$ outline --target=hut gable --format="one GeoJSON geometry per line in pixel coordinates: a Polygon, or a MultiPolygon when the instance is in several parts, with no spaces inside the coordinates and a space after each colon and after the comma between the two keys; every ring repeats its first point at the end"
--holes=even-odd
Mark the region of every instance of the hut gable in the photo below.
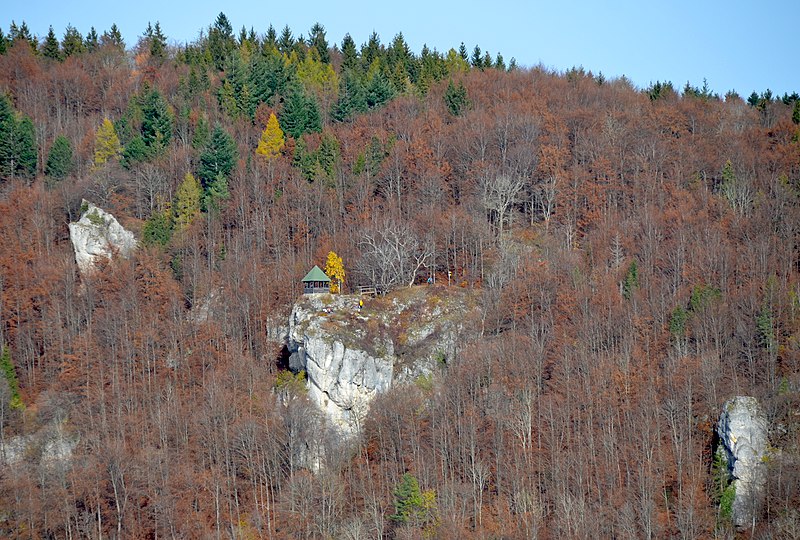
{"type": "Polygon", "coordinates": [[[306,275],[302,280],[304,294],[321,293],[327,293],[330,289],[330,279],[316,264],[306,275]]]}

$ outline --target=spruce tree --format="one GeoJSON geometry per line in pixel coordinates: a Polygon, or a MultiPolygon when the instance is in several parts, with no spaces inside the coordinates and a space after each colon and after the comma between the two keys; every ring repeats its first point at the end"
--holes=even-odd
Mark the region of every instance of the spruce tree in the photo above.
{"type": "Polygon", "coordinates": [[[342,65],[341,67],[342,71],[357,69],[359,65],[358,53],[355,42],[349,33],[344,36],[341,47],[342,51],[342,65]]]}
{"type": "Polygon", "coordinates": [[[142,138],[146,146],[157,154],[164,150],[168,145],[171,139],[174,123],[174,116],[166,101],[158,90],[154,88],[143,96],[141,109],[142,113],[142,138]]]}
{"type": "Polygon", "coordinates": [[[4,345],[0,349],[0,371],[4,377],[9,389],[11,393],[10,406],[12,410],[25,409],[19,393],[19,385],[14,365],[11,359],[10,351],[8,347],[4,345]]]}
{"type": "Polygon", "coordinates": [[[295,86],[290,92],[285,104],[280,124],[284,127],[284,131],[296,139],[305,133],[317,132],[321,131],[321,120],[318,107],[315,100],[311,97],[307,96],[299,86],[295,86]]]}
{"type": "Polygon", "coordinates": [[[41,52],[44,57],[56,60],[61,60],[61,52],[58,40],[52,26],[50,26],[46,37],[43,43],[41,52]]]}
{"type": "Polygon", "coordinates": [[[238,151],[235,143],[232,137],[218,124],[214,129],[209,142],[200,157],[200,162],[198,168],[198,176],[202,183],[203,187],[207,189],[215,180],[220,175],[226,179],[234,167],[238,158],[238,151]]]}
{"type": "Polygon", "coordinates": [[[16,123],[15,138],[15,156],[16,160],[14,173],[26,177],[31,177],[35,175],[37,163],[37,147],[35,133],[35,129],[32,121],[28,116],[24,116],[16,123]]]}
{"type": "Polygon", "coordinates": [[[80,33],[75,27],[70,24],[67,27],[62,42],[62,48],[64,56],[67,57],[82,53],[85,49],[82,35],[80,33]]]}
{"type": "Polygon", "coordinates": [[[85,47],[88,52],[93,52],[97,50],[99,46],[99,38],[96,29],[92,26],[87,34],[84,43],[85,47]]]}
{"type": "Polygon", "coordinates": [[[351,71],[347,71],[340,80],[339,97],[333,108],[332,115],[333,119],[338,122],[343,122],[351,119],[357,114],[367,111],[367,102],[366,93],[358,75],[351,71]]]}
{"type": "Polygon", "coordinates": [[[444,96],[444,100],[449,112],[455,116],[461,115],[469,105],[469,101],[467,95],[467,91],[462,82],[459,82],[458,86],[454,85],[452,80],[450,80],[444,96]]]}
{"type": "Polygon", "coordinates": [[[317,22],[312,27],[309,34],[309,46],[315,48],[319,56],[320,61],[325,64],[330,64],[330,56],[324,28],[321,24],[317,22]]]}
{"type": "Polygon", "coordinates": [[[47,161],[45,169],[45,174],[54,179],[61,180],[70,174],[73,166],[73,149],[70,141],[65,135],[61,134],[56,137],[48,155],[47,161]]]}

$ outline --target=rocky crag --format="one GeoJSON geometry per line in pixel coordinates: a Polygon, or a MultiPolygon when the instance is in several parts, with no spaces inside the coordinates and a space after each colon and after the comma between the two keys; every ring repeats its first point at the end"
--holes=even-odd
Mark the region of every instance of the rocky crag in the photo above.
{"type": "Polygon", "coordinates": [[[88,201],[84,200],[81,207],[81,216],[78,221],[69,224],[70,236],[73,246],[78,267],[82,275],[90,273],[97,262],[103,259],[110,259],[117,254],[127,258],[138,245],[133,233],[123,228],[112,214],[106,212],[88,201]]]}
{"type": "Polygon", "coordinates": [[[430,376],[439,366],[452,360],[458,352],[458,346],[467,335],[473,335],[477,313],[477,297],[472,290],[420,286],[403,289],[382,297],[366,299],[363,309],[359,310],[359,297],[354,295],[309,294],[303,296],[294,306],[290,316],[287,348],[290,353],[290,368],[296,372],[304,370],[307,376],[308,395],[344,439],[355,436],[359,431],[373,399],[393,386],[430,376]]]}
{"type": "Polygon", "coordinates": [[[758,514],[763,499],[766,480],[767,436],[767,422],[756,398],[747,396],[737,396],[725,402],[717,427],[717,433],[720,443],[718,451],[726,464],[732,487],[735,493],[731,507],[731,520],[737,528],[750,527],[758,514]]]}

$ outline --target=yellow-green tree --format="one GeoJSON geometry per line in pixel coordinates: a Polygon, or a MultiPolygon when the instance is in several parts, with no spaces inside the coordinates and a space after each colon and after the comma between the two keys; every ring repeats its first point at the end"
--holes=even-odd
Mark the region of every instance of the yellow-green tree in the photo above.
{"type": "Polygon", "coordinates": [[[345,278],[345,272],[342,258],[338,256],[335,252],[332,251],[328,253],[326,264],[324,270],[327,276],[331,278],[330,287],[331,293],[338,293],[342,291],[343,285],[345,278]]]}
{"type": "Polygon", "coordinates": [[[112,123],[108,118],[104,118],[103,122],[97,131],[95,139],[94,156],[94,163],[95,167],[99,167],[109,161],[119,158],[122,149],[119,138],[112,123]]]}
{"type": "Polygon", "coordinates": [[[191,173],[187,172],[183,181],[178,188],[176,195],[175,212],[175,225],[178,231],[186,229],[200,212],[201,191],[201,187],[199,183],[191,173]]]}
{"type": "Polygon", "coordinates": [[[269,161],[278,156],[284,147],[285,141],[284,134],[274,113],[271,113],[266,126],[261,135],[256,151],[257,155],[264,156],[269,161]]]}

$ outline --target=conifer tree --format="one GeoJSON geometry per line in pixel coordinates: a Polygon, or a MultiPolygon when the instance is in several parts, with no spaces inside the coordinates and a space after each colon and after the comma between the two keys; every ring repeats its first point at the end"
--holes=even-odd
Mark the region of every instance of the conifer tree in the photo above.
{"type": "Polygon", "coordinates": [[[142,239],[144,244],[152,246],[156,245],[165,246],[169,243],[172,235],[172,226],[169,209],[164,211],[155,211],[145,223],[142,232],[142,239]]]}
{"type": "Polygon", "coordinates": [[[174,115],[171,110],[166,101],[157,89],[153,88],[143,97],[141,109],[142,113],[142,138],[145,144],[157,154],[166,148],[171,140],[174,123],[174,115]]]}
{"type": "Polygon", "coordinates": [[[88,52],[93,52],[97,50],[99,46],[99,38],[96,29],[92,26],[86,36],[84,43],[85,47],[88,52]]]}
{"type": "Polygon", "coordinates": [[[359,65],[358,53],[355,42],[349,33],[344,36],[341,47],[343,60],[341,68],[343,72],[349,70],[357,69],[359,65]]]}
{"type": "Polygon", "coordinates": [[[274,113],[271,113],[266,126],[261,135],[256,152],[259,155],[264,157],[268,161],[280,155],[285,143],[284,134],[274,113]]]}
{"type": "Polygon", "coordinates": [[[200,157],[200,163],[198,169],[198,176],[206,190],[221,175],[225,180],[234,167],[238,158],[238,152],[233,138],[218,124],[214,129],[209,142],[206,146],[200,157]]]}
{"type": "Polygon", "coordinates": [[[85,50],[83,38],[78,30],[70,24],[66,28],[62,43],[62,50],[65,58],[67,57],[84,52],[85,50]]]}
{"type": "Polygon", "coordinates": [[[354,72],[345,72],[340,81],[339,97],[333,109],[332,114],[333,119],[338,122],[343,122],[349,120],[359,113],[364,113],[367,109],[367,102],[365,90],[358,76],[354,72]]]}
{"type": "Polygon", "coordinates": [[[11,359],[10,351],[8,347],[4,345],[0,348],[0,368],[11,393],[10,405],[11,409],[17,410],[24,409],[24,405],[19,394],[19,385],[14,365],[11,359]]]}
{"type": "Polygon", "coordinates": [[[315,49],[321,62],[325,64],[330,64],[330,56],[324,28],[321,24],[317,22],[312,27],[309,33],[309,46],[315,49]]]}
{"type": "Polygon", "coordinates": [[[42,49],[41,51],[43,56],[55,60],[61,60],[61,52],[58,40],[52,26],[50,26],[46,37],[42,45],[42,49]]]}
{"type": "Polygon", "coordinates": [[[15,169],[12,174],[18,174],[24,177],[31,177],[36,173],[37,161],[37,147],[35,133],[35,129],[32,120],[27,116],[22,116],[16,124],[15,135],[15,169]]]}
{"type": "Polygon", "coordinates": [[[296,139],[305,133],[319,132],[322,128],[320,114],[315,100],[311,96],[306,96],[302,89],[296,87],[291,90],[285,104],[281,122],[286,132],[296,139]]]}
{"type": "Polygon", "coordinates": [[[108,162],[119,158],[121,153],[121,147],[120,142],[113,124],[108,118],[104,118],[103,122],[97,131],[95,139],[94,152],[94,166],[98,167],[108,162]]]}
{"type": "Polygon", "coordinates": [[[56,137],[49,153],[45,169],[45,174],[56,180],[60,180],[68,176],[72,169],[73,165],[73,149],[70,141],[65,135],[61,134],[56,137]]]}
{"type": "Polygon", "coordinates": [[[467,95],[467,91],[462,82],[459,82],[458,86],[454,85],[452,80],[450,80],[444,95],[444,100],[449,112],[455,116],[461,115],[469,105],[469,101],[467,95]]]}
{"type": "Polygon", "coordinates": [[[178,231],[182,231],[189,227],[200,211],[201,195],[201,186],[194,176],[189,172],[187,172],[176,193],[175,212],[175,226],[178,231]]]}
{"type": "Polygon", "coordinates": [[[125,48],[125,44],[120,31],[115,23],[113,23],[109,30],[104,32],[100,40],[101,45],[105,46],[107,45],[118,49],[119,51],[124,52],[125,48]]]}

